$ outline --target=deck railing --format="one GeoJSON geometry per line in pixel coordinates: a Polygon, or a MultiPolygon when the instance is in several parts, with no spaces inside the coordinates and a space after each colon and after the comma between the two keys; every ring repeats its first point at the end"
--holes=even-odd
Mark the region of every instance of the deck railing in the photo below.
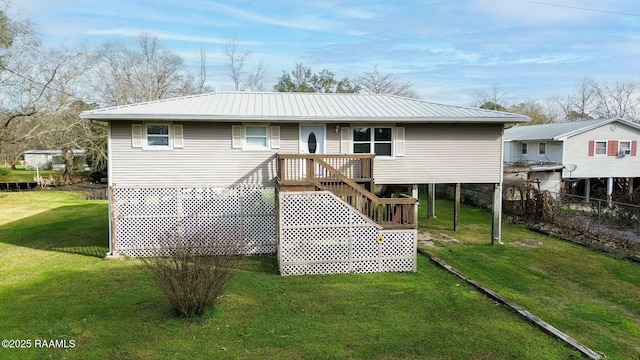
{"type": "Polygon", "coordinates": [[[358,183],[368,183],[372,185],[373,179],[373,161],[374,155],[370,154],[338,155],[288,154],[278,154],[278,177],[281,183],[285,185],[290,184],[313,184],[316,179],[326,178],[328,174],[316,160],[320,159],[338,171],[345,176],[354,180],[358,183]]]}
{"type": "Polygon", "coordinates": [[[372,192],[373,188],[373,155],[346,155],[278,154],[278,178],[281,186],[305,186],[332,192],[350,204],[360,212],[387,229],[404,229],[416,227],[415,211],[416,199],[412,198],[379,198],[372,192]]]}

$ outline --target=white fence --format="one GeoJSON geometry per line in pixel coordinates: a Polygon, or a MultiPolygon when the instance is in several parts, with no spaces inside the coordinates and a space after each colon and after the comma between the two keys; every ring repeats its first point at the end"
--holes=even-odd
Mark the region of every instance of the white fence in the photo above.
{"type": "Polygon", "coordinates": [[[279,197],[279,239],[278,250],[280,273],[286,275],[343,273],[356,273],[416,271],[416,262],[417,230],[382,230],[380,226],[368,219],[332,193],[324,192],[280,192],[279,197]]]}
{"type": "Polygon", "coordinates": [[[130,256],[151,256],[173,235],[179,234],[183,239],[198,239],[198,246],[215,255],[217,249],[239,242],[243,244],[245,253],[251,254],[272,253],[276,252],[275,205],[274,188],[249,186],[240,186],[228,188],[213,187],[121,187],[113,186],[111,191],[112,245],[115,253],[130,256]]]}

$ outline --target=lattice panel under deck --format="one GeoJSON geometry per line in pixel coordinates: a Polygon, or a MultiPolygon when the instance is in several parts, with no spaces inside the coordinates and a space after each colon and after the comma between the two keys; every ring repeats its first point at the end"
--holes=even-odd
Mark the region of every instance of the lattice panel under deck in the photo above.
{"type": "Polygon", "coordinates": [[[276,249],[276,234],[274,188],[240,186],[231,188],[191,187],[163,188],[113,188],[112,215],[115,223],[114,242],[115,252],[129,256],[146,256],[157,255],[163,240],[171,237],[175,240],[178,234],[204,254],[220,254],[222,247],[241,242],[244,246],[239,252],[248,254],[274,253],[276,249]]]}
{"type": "Polygon", "coordinates": [[[417,236],[416,230],[381,230],[379,226],[367,219],[348,204],[328,192],[280,192],[280,229],[279,254],[280,270],[282,275],[322,274],[337,273],[368,273],[386,271],[415,271],[417,236]]]}
{"type": "Polygon", "coordinates": [[[310,226],[344,224],[348,223],[350,208],[345,206],[334,198],[333,195],[325,192],[307,192],[309,193],[281,194],[281,200],[280,221],[283,226],[310,226]]]}

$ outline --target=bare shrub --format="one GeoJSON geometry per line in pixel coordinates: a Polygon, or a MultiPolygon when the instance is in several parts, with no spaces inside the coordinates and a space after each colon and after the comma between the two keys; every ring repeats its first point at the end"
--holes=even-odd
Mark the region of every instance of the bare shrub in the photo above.
{"type": "Polygon", "coordinates": [[[507,214],[534,222],[553,222],[554,214],[554,199],[548,191],[541,191],[534,186],[530,182],[521,180],[504,181],[503,192],[503,209],[507,214]]]}
{"type": "Polygon", "coordinates": [[[183,317],[202,317],[206,311],[214,308],[234,274],[234,270],[238,265],[243,247],[241,241],[223,245],[206,238],[201,234],[197,233],[186,237],[178,235],[177,232],[161,238],[161,247],[154,251],[155,256],[142,259],[151,272],[176,314],[183,317]],[[202,244],[211,244],[203,247],[202,244]]]}

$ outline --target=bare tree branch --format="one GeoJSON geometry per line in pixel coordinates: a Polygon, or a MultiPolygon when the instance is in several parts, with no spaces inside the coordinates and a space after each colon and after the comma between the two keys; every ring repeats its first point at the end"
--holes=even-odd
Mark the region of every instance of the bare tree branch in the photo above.
{"type": "Polygon", "coordinates": [[[377,64],[372,71],[364,73],[356,78],[356,82],[359,87],[366,92],[377,94],[386,94],[414,98],[418,98],[411,82],[404,82],[395,77],[390,74],[383,74],[379,72],[377,64]]]}

